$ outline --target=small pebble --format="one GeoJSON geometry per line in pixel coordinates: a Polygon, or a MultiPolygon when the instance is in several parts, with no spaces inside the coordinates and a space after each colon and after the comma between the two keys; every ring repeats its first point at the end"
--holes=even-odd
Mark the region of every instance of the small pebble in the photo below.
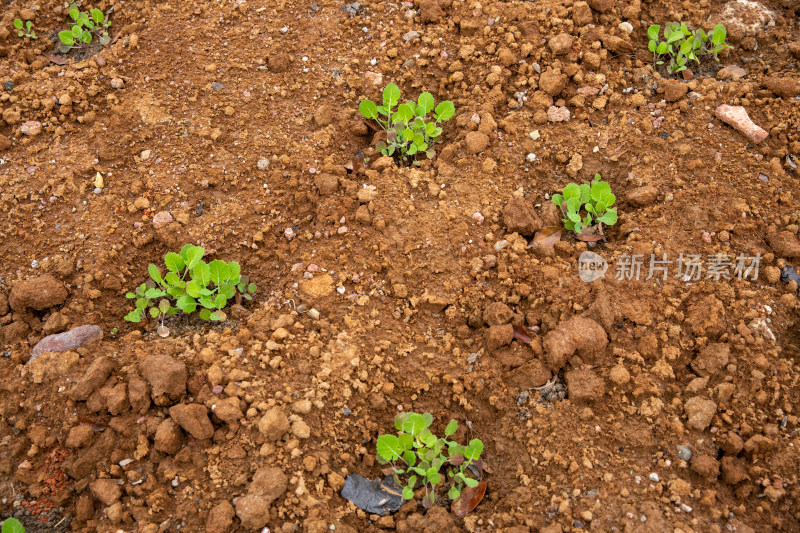
{"type": "Polygon", "coordinates": [[[660,479],[657,473],[651,473],[649,476],[650,481],[657,483],[661,480],[660,479]]]}
{"type": "Polygon", "coordinates": [[[687,462],[692,458],[692,452],[687,446],[681,445],[676,446],[678,450],[677,454],[680,459],[687,462]]]}
{"type": "Polygon", "coordinates": [[[124,82],[122,79],[118,78],[113,78],[110,83],[112,88],[117,89],[122,89],[124,86],[124,82]]]}
{"type": "Polygon", "coordinates": [[[262,171],[266,170],[267,169],[269,165],[269,160],[265,157],[263,157],[258,160],[257,164],[257,168],[262,171]]]}

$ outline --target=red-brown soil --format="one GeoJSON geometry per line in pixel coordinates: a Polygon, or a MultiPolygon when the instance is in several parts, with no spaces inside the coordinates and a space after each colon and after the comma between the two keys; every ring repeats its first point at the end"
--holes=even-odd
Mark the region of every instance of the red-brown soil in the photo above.
{"type": "Polygon", "coordinates": [[[793,0],[765,0],[775,23],[754,32],[728,25],[731,45],[720,62],[747,70],[741,79],[720,79],[715,66],[696,69],[693,80],[669,81],[647,53],[646,25],[677,20],[708,29],[722,14],[723,2],[541,0],[537,2],[424,0],[407,3],[366,0],[353,17],[337,1],[103,1],[86,7],[113,8],[110,45],[91,57],[77,50],[63,66],[47,58],[66,19],[62,0],[12,1],[0,16],[0,113],[0,517],[17,516],[30,531],[261,531],[468,531],[800,531],[799,344],[797,284],[780,281],[781,267],[798,264],[800,131],[800,8],[793,0]],[[414,499],[391,517],[368,516],[338,495],[347,474],[378,477],[374,443],[400,410],[432,413],[439,433],[452,417],[460,422],[459,439],[481,438],[492,473],[482,503],[463,520],[439,505],[428,512],[414,499]],[[147,278],[147,267],[188,242],[204,246],[210,257],[237,261],[260,289],[253,302],[231,310],[227,323],[212,325],[192,316],[171,318],[169,338],[123,320],[131,302],[123,296],[147,278]],[[376,99],[389,81],[411,98],[427,90],[457,106],[432,163],[400,169],[370,148],[372,132],[357,114],[360,99],[376,99]],[[620,220],[596,246],[565,235],[553,248],[528,248],[533,229],[560,223],[548,195],[600,173],[617,195],[620,220]],[[651,254],[676,260],[680,254],[762,256],[758,279],[697,279],[645,279],[651,254]],[[103,340],[27,362],[42,337],[87,323],[102,327],[103,340]],[[757,146],[714,117],[719,104],[741,105],[770,136],[757,146]],[[578,257],[590,248],[611,263],[605,279],[586,284],[578,278],[578,257]],[[641,280],[616,280],[616,265],[632,253],[644,256],[641,280]],[[28,9],[39,37],[33,42],[11,33],[12,21],[28,9]],[[570,121],[549,122],[549,106],[569,108],[570,121]],[[514,340],[512,324],[524,326],[532,342],[514,340]]]}

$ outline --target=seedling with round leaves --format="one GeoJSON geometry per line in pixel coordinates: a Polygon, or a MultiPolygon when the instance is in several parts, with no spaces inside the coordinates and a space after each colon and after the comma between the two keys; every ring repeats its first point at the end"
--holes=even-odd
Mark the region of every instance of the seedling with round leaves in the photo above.
{"type": "Polygon", "coordinates": [[[718,23],[708,35],[703,29],[692,30],[684,23],[673,22],[666,25],[663,32],[664,41],[660,41],[661,26],[656,24],[649,26],[647,31],[648,39],[648,48],[653,55],[655,65],[661,65],[665,63],[665,58],[669,57],[668,71],[674,75],[687,69],[689,60],[699,64],[701,58],[713,58],[719,62],[719,53],[730,46],[725,43],[727,32],[724,25],[718,23]]]}
{"type": "Polygon", "coordinates": [[[36,39],[37,37],[35,32],[33,29],[33,25],[32,21],[28,21],[24,22],[20,19],[16,19],[13,21],[13,25],[16,30],[19,37],[26,37],[30,39],[36,39]]]}
{"type": "Polygon", "coordinates": [[[566,229],[580,235],[584,228],[591,228],[596,225],[598,232],[601,236],[603,224],[610,226],[617,223],[617,209],[612,207],[616,200],[609,184],[601,180],[600,174],[595,174],[593,181],[581,184],[571,183],[565,186],[561,194],[553,194],[552,199],[553,203],[561,208],[562,212],[565,216],[563,220],[566,229]]]}
{"type": "Polygon", "coordinates": [[[25,533],[25,528],[20,521],[15,518],[7,518],[2,521],[2,528],[1,533],[25,533]]]}
{"type": "Polygon", "coordinates": [[[127,294],[127,298],[136,300],[135,308],[125,316],[125,320],[137,323],[148,317],[160,321],[156,332],[162,336],[169,336],[169,330],[164,324],[165,317],[179,313],[190,314],[199,309],[198,314],[203,320],[220,321],[226,320],[227,316],[223,310],[233,298],[238,302],[242,299],[251,300],[258,287],[245,275],[241,275],[239,263],[216,260],[206,263],[203,259],[205,251],[202,247],[186,244],[179,253],[171,252],[165,255],[164,260],[167,270],[164,276],[155,264],[148,265],[149,280],[127,294]]]}
{"type": "Polygon", "coordinates": [[[100,9],[95,8],[88,11],[83,11],[79,10],[77,4],[72,4],[69,9],[68,13],[71,20],[71,25],[69,30],[64,30],[58,33],[60,43],[59,51],[63,53],[69,52],[73,48],[78,48],[91,43],[96,35],[100,44],[104,46],[110,42],[110,37],[106,29],[112,24],[100,9]]]}
{"type": "Polygon", "coordinates": [[[435,156],[434,144],[440,141],[442,133],[440,124],[455,116],[455,107],[451,101],[442,101],[437,106],[431,92],[422,92],[416,102],[409,100],[400,104],[401,92],[397,85],[390,83],[383,89],[383,105],[378,105],[370,100],[362,100],[359,105],[359,112],[367,119],[375,120],[386,133],[386,141],[377,143],[376,148],[383,156],[390,156],[400,163],[420,165],[421,161],[417,159],[423,153],[429,160],[435,156]],[[426,119],[430,112],[433,122],[426,119]]]}
{"type": "Polygon", "coordinates": [[[435,503],[435,488],[446,480],[441,473],[442,467],[448,467],[447,476],[453,483],[447,494],[453,501],[459,497],[464,486],[474,487],[478,485],[478,480],[468,476],[470,466],[479,461],[483,448],[483,443],[478,439],[474,439],[465,447],[446,438],[455,434],[459,427],[455,420],[451,420],[445,429],[444,438],[438,438],[429,430],[434,418],[430,413],[419,414],[410,412],[398,414],[395,420],[395,427],[400,432],[396,435],[386,434],[380,435],[376,441],[377,461],[381,464],[389,464],[396,483],[403,486],[403,498],[407,500],[413,498],[416,485],[419,481],[426,488],[422,503],[428,509],[435,503]],[[403,485],[398,478],[403,475],[409,476],[403,485]]]}

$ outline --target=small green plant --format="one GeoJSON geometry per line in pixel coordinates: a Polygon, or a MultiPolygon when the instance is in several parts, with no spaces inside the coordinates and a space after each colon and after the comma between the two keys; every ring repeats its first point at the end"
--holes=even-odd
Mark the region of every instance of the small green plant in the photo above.
{"type": "Polygon", "coordinates": [[[448,492],[448,497],[454,500],[459,497],[464,486],[475,487],[479,484],[478,480],[468,476],[470,466],[478,462],[483,450],[483,442],[478,439],[472,439],[466,447],[446,439],[456,433],[458,426],[456,420],[451,420],[445,429],[445,438],[438,438],[429,430],[434,417],[429,413],[420,414],[408,412],[399,414],[395,419],[395,427],[399,431],[398,435],[385,434],[379,436],[376,443],[378,463],[391,465],[391,472],[397,484],[403,486],[403,498],[407,500],[413,498],[415,485],[420,481],[425,488],[424,505],[428,509],[434,504],[436,487],[444,481],[440,471],[444,467],[448,467],[447,474],[453,483],[448,492]],[[400,483],[399,476],[405,474],[409,476],[405,484],[400,483]]]}
{"type": "Polygon", "coordinates": [[[97,36],[100,44],[104,46],[110,42],[110,38],[108,34],[107,29],[111,24],[100,9],[95,8],[88,11],[81,11],[76,3],[69,6],[69,16],[72,21],[70,29],[61,31],[58,34],[61,44],[58,50],[63,53],[69,52],[73,48],[81,47],[92,42],[93,38],[97,36]]]}
{"type": "Polygon", "coordinates": [[[205,250],[201,247],[186,244],[179,253],[170,252],[163,258],[168,271],[163,277],[157,266],[153,264],[148,265],[149,280],[127,294],[127,298],[136,300],[135,308],[125,316],[125,320],[137,323],[149,316],[159,321],[157,333],[165,338],[170,333],[164,322],[165,318],[181,312],[191,314],[200,307],[199,315],[203,320],[220,321],[226,320],[227,316],[223,310],[234,297],[238,303],[242,298],[251,300],[258,287],[245,276],[240,274],[240,267],[239,263],[216,260],[207,263],[202,260],[205,250]]]}
{"type": "Polygon", "coordinates": [[[19,37],[26,37],[30,39],[37,39],[36,34],[33,29],[33,25],[32,21],[28,21],[24,23],[21,19],[16,19],[12,22],[14,27],[17,31],[19,37]]]}
{"type": "Polygon", "coordinates": [[[439,125],[455,115],[455,107],[451,101],[444,101],[435,106],[435,101],[431,93],[423,92],[418,98],[417,103],[411,100],[398,105],[401,97],[401,92],[397,85],[389,83],[383,91],[383,105],[379,106],[370,100],[362,100],[358,106],[363,117],[376,121],[386,133],[387,141],[378,143],[376,148],[382,155],[394,157],[396,161],[408,164],[412,162],[418,166],[422,163],[416,158],[421,154],[425,154],[430,160],[436,154],[433,145],[441,139],[442,129],[439,125]],[[433,121],[426,121],[426,116],[432,111],[433,121]]]}
{"type": "Polygon", "coordinates": [[[664,41],[659,40],[661,26],[656,24],[649,26],[647,32],[649,41],[648,48],[653,54],[655,65],[662,65],[665,61],[661,58],[669,57],[668,71],[674,75],[685,70],[689,61],[700,62],[700,58],[708,58],[713,57],[717,62],[719,53],[726,48],[733,48],[725,43],[727,32],[725,26],[718,23],[708,35],[701,29],[691,31],[685,23],[674,22],[665,26],[663,33],[664,41]]]}
{"type": "Polygon", "coordinates": [[[581,234],[583,228],[590,228],[598,224],[598,233],[602,236],[602,225],[614,225],[617,221],[617,209],[611,207],[615,202],[616,198],[607,182],[601,181],[601,174],[595,174],[593,181],[579,185],[572,183],[565,186],[561,194],[556,194],[552,196],[553,203],[560,207],[565,217],[563,221],[566,229],[581,234]],[[581,215],[582,210],[586,215],[581,215]]]}
{"type": "Polygon", "coordinates": [[[18,519],[12,518],[7,518],[2,522],[2,526],[1,533],[25,533],[25,528],[18,519]]]}

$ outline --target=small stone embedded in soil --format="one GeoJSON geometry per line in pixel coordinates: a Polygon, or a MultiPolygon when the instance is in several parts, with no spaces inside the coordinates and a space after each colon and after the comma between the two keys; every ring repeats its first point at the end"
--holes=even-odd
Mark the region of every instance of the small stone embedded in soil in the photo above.
{"type": "Polygon", "coordinates": [[[635,188],[627,193],[626,198],[631,204],[637,207],[645,207],[653,203],[658,195],[658,189],[651,185],[646,185],[644,186],[635,188]]]}
{"type": "Polygon", "coordinates": [[[32,137],[34,137],[41,133],[42,129],[42,125],[41,122],[35,121],[26,121],[21,125],[20,130],[22,134],[32,137]]]}
{"type": "Polygon", "coordinates": [[[265,157],[263,157],[258,160],[257,165],[258,170],[264,171],[265,169],[266,171],[269,166],[269,161],[270,160],[265,157]]]}
{"type": "Polygon", "coordinates": [[[95,325],[84,325],[73,328],[66,332],[48,336],[39,341],[34,347],[29,362],[34,360],[41,354],[47,352],[61,352],[74,349],[84,345],[96,339],[102,338],[103,334],[101,328],[95,325]]]}
{"type": "Polygon", "coordinates": [[[120,89],[124,88],[124,82],[122,79],[118,78],[113,78],[110,83],[110,84],[113,89],[120,89]]]}
{"type": "Polygon", "coordinates": [[[743,77],[747,74],[746,70],[738,66],[734,65],[728,65],[718,71],[716,75],[717,79],[722,80],[726,80],[730,79],[737,80],[743,77]]]}
{"type": "Polygon", "coordinates": [[[744,135],[755,144],[762,142],[770,134],[757,125],[752,121],[744,107],[740,106],[733,106],[726,104],[722,104],[716,109],[715,114],[718,118],[744,135]]]}
{"type": "Polygon", "coordinates": [[[547,111],[547,118],[549,122],[569,122],[571,115],[569,109],[565,107],[550,106],[547,111]]]}
{"type": "Polygon", "coordinates": [[[677,445],[677,456],[682,460],[688,462],[692,458],[692,453],[691,449],[686,446],[682,445],[677,445]]]}
{"type": "Polygon", "coordinates": [[[277,407],[274,407],[265,413],[258,423],[258,431],[267,439],[273,441],[279,440],[283,435],[289,431],[290,427],[289,421],[283,410],[277,407]]]}
{"type": "Polygon", "coordinates": [[[156,227],[160,227],[169,224],[174,220],[172,215],[167,211],[160,211],[154,215],[153,220],[153,225],[156,227]]]}
{"type": "Polygon", "coordinates": [[[236,514],[234,509],[230,502],[224,500],[211,509],[205,524],[205,533],[224,533],[228,532],[231,525],[236,514]]]}
{"type": "Polygon", "coordinates": [[[198,404],[179,404],[170,408],[169,412],[172,419],[183,429],[195,438],[199,440],[208,439],[212,437],[214,433],[214,429],[208,417],[207,409],[204,405],[198,404]]]}
{"type": "Polygon", "coordinates": [[[687,94],[688,90],[688,86],[687,84],[677,80],[667,80],[665,87],[665,100],[668,102],[674,102],[682,98],[687,94]]]}
{"type": "Polygon", "coordinates": [[[700,431],[705,430],[710,424],[716,412],[717,406],[713,401],[698,396],[688,399],[684,404],[684,409],[688,418],[688,425],[691,427],[700,431]]]}

